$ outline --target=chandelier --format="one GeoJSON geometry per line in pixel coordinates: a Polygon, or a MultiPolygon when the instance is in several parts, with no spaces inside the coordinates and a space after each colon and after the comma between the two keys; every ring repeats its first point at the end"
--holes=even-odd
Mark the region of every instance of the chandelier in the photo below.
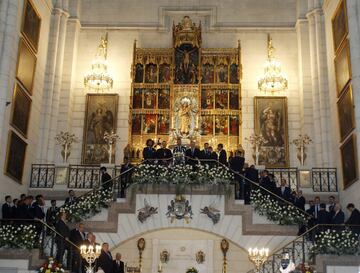
{"type": "Polygon", "coordinates": [[[101,37],[101,41],[96,53],[95,58],[92,62],[91,66],[91,70],[84,78],[84,84],[86,88],[90,91],[94,91],[98,92],[101,91],[101,92],[109,90],[113,87],[113,81],[112,77],[108,74],[107,70],[108,66],[107,61],[107,50],[108,38],[106,33],[105,37],[101,37]]]}
{"type": "Polygon", "coordinates": [[[255,265],[256,271],[258,271],[267,259],[269,254],[269,249],[267,248],[258,249],[256,248],[249,248],[248,253],[249,260],[255,265]]]}
{"type": "Polygon", "coordinates": [[[284,90],[288,88],[288,83],[287,76],[281,70],[281,64],[273,56],[275,49],[272,44],[272,39],[270,38],[270,34],[268,34],[268,59],[264,66],[264,75],[259,78],[258,82],[258,86],[259,90],[266,92],[265,93],[270,91],[272,93],[284,90]]]}

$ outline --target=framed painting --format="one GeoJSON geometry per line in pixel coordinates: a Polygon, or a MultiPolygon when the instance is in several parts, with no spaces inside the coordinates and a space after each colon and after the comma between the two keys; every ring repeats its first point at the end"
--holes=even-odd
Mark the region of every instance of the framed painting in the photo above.
{"type": "Polygon", "coordinates": [[[228,116],[224,115],[218,115],[216,116],[215,117],[215,134],[218,135],[228,135],[228,116]]]}
{"type": "Polygon", "coordinates": [[[213,135],[213,127],[214,129],[213,122],[213,115],[202,115],[200,119],[200,134],[203,135],[213,135]]]}
{"type": "Polygon", "coordinates": [[[230,90],[229,91],[229,105],[231,110],[239,110],[239,90],[237,89],[232,89],[230,90]]]}
{"type": "Polygon", "coordinates": [[[229,134],[232,136],[238,136],[239,134],[239,116],[235,115],[231,115],[230,117],[229,115],[229,134]]]}
{"type": "Polygon", "coordinates": [[[142,117],[141,114],[132,114],[132,118],[131,131],[133,135],[141,135],[141,121],[142,117]]]}
{"type": "Polygon", "coordinates": [[[135,67],[135,75],[134,79],[135,83],[142,83],[144,80],[144,68],[142,64],[138,63],[137,63],[135,67]]]}
{"type": "Polygon", "coordinates": [[[260,148],[259,163],[261,165],[266,165],[266,167],[288,167],[288,128],[287,105],[287,97],[255,97],[254,100],[255,116],[254,121],[255,119],[255,134],[263,136],[264,141],[260,148]]]}
{"type": "Polygon", "coordinates": [[[158,114],[157,130],[157,134],[163,135],[167,135],[169,134],[170,124],[170,118],[169,114],[160,114],[159,116],[158,114]]]}
{"type": "Polygon", "coordinates": [[[201,108],[204,109],[214,109],[214,90],[210,89],[202,89],[201,94],[201,108]]]}
{"type": "Polygon", "coordinates": [[[23,39],[20,39],[19,49],[18,60],[16,77],[21,83],[29,94],[32,95],[32,93],[36,63],[37,60],[35,55],[32,52],[30,48],[23,39]]]}
{"type": "Polygon", "coordinates": [[[156,105],[157,90],[155,89],[146,89],[148,90],[143,90],[144,95],[143,98],[144,102],[143,103],[143,107],[146,109],[155,109],[156,105]]]}
{"type": "Polygon", "coordinates": [[[345,39],[348,33],[348,24],[347,13],[346,2],[345,0],[341,0],[333,16],[332,20],[332,24],[333,42],[335,55],[344,39],[345,39]]]}
{"type": "Polygon", "coordinates": [[[228,90],[224,90],[222,89],[220,90],[215,90],[215,108],[218,109],[228,109],[228,90]]]}
{"type": "Polygon", "coordinates": [[[219,64],[221,65],[217,65],[216,70],[217,79],[217,83],[228,83],[228,66],[224,64],[219,64]]]}
{"type": "Polygon", "coordinates": [[[143,122],[142,123],[142,129],[144,134],[155,134],[156,124],[156,115],[154,114],[144,114],[146,115],[142,115],[143,122]]]}
{"type": "Polygon", "coordinates": [[[11,120],[11,125],[15,128],[25,137],[27,136],[28,126],[30,114],[31,106],[31,99],[26,93],[19,83],[16,83],[15,86],[13,98],[13,106],[11,120]]]}
{"type": "Polygon", "coordinates": [[[311,171],[309,170],[299,170],[299,174],[300,186],[302,188],[311,188],[312,186],[311,175],[311,171]]]}
{"type": "Polygon", "coordinates": [[[175,60],[174,83],[177,84],[198,84],[198,77],[199,53],[199,49],[191,44],[185,43],[175,48],[175,60]]]}
{"type": "Polygon", "coordinates": [[[13,131],[9,132],[7,152],[5,167],[5,174],[7,175],[16,181],[22,184],[22,179],[23,175],[27,144],[24,140],[13,131]]]}
{"type": "Polygon", "coordinates": [[[33,3],[29,0],[26,0],[24,6],[23,22],[22,23],[21,31],[23,35],[29,43],[32,48],[36,53],[38,49],[39,38],[40,36],[41,20],[39,14],[35,8],[33,3]]]}
{"type": "Polygon", "coordinates": [[[346,41],[339,52],[334,61],[335,71],[336,85],[338,98],[344,90],[345,87],[351,79],[352,76],[351,67],[350,52],[349,43],[347,39],[346,41]]]}
{"type": "MultiPolygon", "coordinates": [[[[86,105],[83,140],[82,163],[85,164],[95,164],[108,163],[109,161],[108,146],[104,139],[104,134],[107,133],[116,132],[117,124],[118,96],[117,94],[88,94],[86,97],[86,105]]],[[[112,163],[115,163],[115,147],[113,148],[112,163]]]]}
{"type": "Polygon", "coordinates": [[[158,108],[161,109],[170,109],[170,89],[164,88],[165,89],[160,89],[158,92],[158,108]]]}
{"type": "Polygon", "coordinates": [[[337,103],[339,122],[340,134],[340,138],[342,142],[351,132],[355,127],[355,122],[354,105],[353,101],[352,88],[351,84],[349,84],[341,97],[338,101],[337,103]]]}
{"type": "Polygon", "coordinates": [[[355,134],[352,134],[342,145],[340,148],[341,152],[342,168],[343,178],[344,188],[348,187],[358,179],[358,169],[357,152],[356,139],[355,134]]]}
{"type": "Polygon", "coordinates": [[[132,105],[133,109],[141,109],[142,107],[142,100],[143,102],[142,95],[142,90],[140,89],[134,89],[133,96],[133,100],[132,105]]]}
{"type": "Polygon", "coordinates": [[[202,83],[205,84],[209,84],[214,83],[214,66],[215,65],[206,63],[202,65],[202,83]]]}
{"type": "Polygon", "coordinates": [[[171,69],[169,64],[161,64],[159,67],[159,82],[162,83],[170,83],[171,81],[171,69]]]}
{"type": "Polygon", "coordinates": [[[145,68],[145,83],[157,83],[157,66],[154,64],[147,64],[145,68]]]}
{"type": "Polygon", "coordinates": [[[230,65],[230,83],[233,84],[237,84],[239,83],[238,74],[238,65],[234,63],[230,65]]]}

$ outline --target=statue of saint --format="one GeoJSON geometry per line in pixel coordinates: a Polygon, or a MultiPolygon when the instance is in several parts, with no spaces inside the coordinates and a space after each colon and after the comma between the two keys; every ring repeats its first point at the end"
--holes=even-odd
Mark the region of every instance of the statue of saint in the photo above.
{"type": "Polygon", "coordinates": [[[180,110],[179,108],[180,126],[180,133],[184,135],[186,135],[189,133],[190,127],[191,115],[190,117],[191,105],[189,100],[183,100],[181,103],[180,110]]]}

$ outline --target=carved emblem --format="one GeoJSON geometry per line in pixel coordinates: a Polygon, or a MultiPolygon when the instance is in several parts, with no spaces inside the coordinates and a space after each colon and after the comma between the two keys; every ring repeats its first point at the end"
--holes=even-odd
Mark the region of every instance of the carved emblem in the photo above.
{"type": "Polygon", "coordinates": [[[160,259],[161,263],[166,264],[168,263],[170,256],[170,255],[169,251],[165,250],[163,250],[160,254],[160,259]]]}
{"type": "Polygon", "coordinates": [[[156,208],[152,206],[148,203],[146,199],[144,199],[144,207],[138,210],[138,215],[137,217],[140,222],[143,223],[147,220],[146,219],[153,215],[158,213],[158,208],[156,208]]]}
{"type": "Polygon", "coordinates": [[[200,210],[200,213],[207,215],[212,221],[214,225],[218,223],[220,219],[220,212],[219,210],[215,208],[210,205],[211,206],[206,206],[200,210]]]}
{"type": "Polygon", "coordinates": [[[189,223],[192,218],[193,213],[192,210],[191,206],[188,200],[184,199],[186,198],[181,195],[179,195],[173,200],[171,200],[171,204],[168,207],[168,212],[166,213],[167,217],[171,219],[171,224],[175,219],[180,220],[184,219],[186,223],[189,223]]]}
{"type": "Polygon", "coordinates": [[[200,250],[200,252],[199,250],[196,254],[196,260],[198,264],[201,264],[205,262],[205,254],[204,252],[200,250]]]}

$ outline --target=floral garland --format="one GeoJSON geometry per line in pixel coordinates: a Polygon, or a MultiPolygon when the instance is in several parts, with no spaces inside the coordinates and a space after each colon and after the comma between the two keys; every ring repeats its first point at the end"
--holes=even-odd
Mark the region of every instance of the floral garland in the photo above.
{"type": "Polygon", "coordinates": [[[321,231],[319,234],[315,235],[315,243],[311,249],[310,253],[314,256],[320,254],[343,255],[353,255],[359,253],[359,241],[358,236],[351,231],[345,229],[341,231],[337,230],[333,230],[327,229],[329,230],[321,231]]]}
{"type": "Polygon", "coordinates": [[[192,267],[190,269],[189,267],[186,271],[186,273],[198,273],[198,270],[196,268],[192,267]]]}
{"type": "Polygon", "coordinates": [[[112,201],[112,189],[102,189],[100,190],[94,191],[78,199],[73,203],[69,204],[65,204],[64,206],[60,208],[59,212],[65,212],[67,216],[68,221],[73,222],[79,222],[85,219],[89,218],[98,213],[101,212],[102,208],[107,208],[110,201],[112,201]]]}
{"type": "Polygon", "coordinates": [[[36,243],[36,227],[33,225],[25,225],[5,224],[0,226],[0,248],[12,248],[31,249],[35,247],[36,243]]]}
{"type": "Polygon", "coordinates": [[[263,192],[259,189],[256,189],[251,191],[251,198],[252,204],[256,212],[261,215],[266,216],[269,221],[277,222],[281,225],[289,225],[302,224],[306,222],[306,215],[294,206],[289,204],[285,204],[280,202],[270,195],[263,192]]]}
{"type": "Polygon", "coordinates": [[[47,262],[44,264],[42,266],[38,271],[38,273],[61,273],[66,271],[62,268],[61,264],[57,263],[52,257],[49,257],[47,262]]]}

